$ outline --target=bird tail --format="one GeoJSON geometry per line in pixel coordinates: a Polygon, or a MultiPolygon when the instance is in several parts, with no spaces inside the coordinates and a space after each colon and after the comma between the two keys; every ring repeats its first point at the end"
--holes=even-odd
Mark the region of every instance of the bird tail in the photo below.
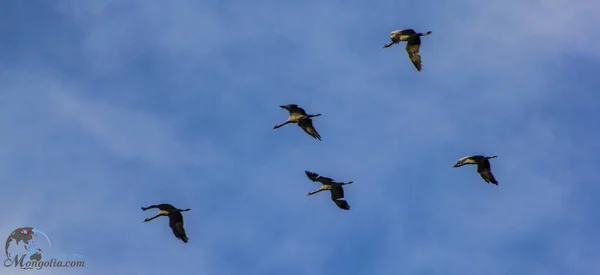
{"type": "Polygon", "coordinates": [[[432,32],[433,31],[429,31],[425,33],[424,32],[423,36],[426,36],[431,34],[432,32]]]}

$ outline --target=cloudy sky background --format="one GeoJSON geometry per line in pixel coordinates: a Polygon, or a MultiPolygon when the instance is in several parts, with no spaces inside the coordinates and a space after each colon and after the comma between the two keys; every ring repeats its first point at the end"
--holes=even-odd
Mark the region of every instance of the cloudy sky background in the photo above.
{"type": "MultiPolygon", "coordinates": [[[[33,226],[45,232],[52,241],[51,253],[76,253],[86,255],[86,269],[46,269],[35,274],[156,274],[257,275],[306,274],[583,275],[600,274],[599,195],[600,109],[600,37],[600,2],[592,0],[424,1],[187,1],[129,0],[65,1],[6,1],[0,1],[0,184],[0,236],[8,236],[16,227],[33,226]],[[406,28],[434,32],[422,40],[423,71],[418,73],[408,59],[403,44],[382,50],[391,30],[406,28]],[[143,224],[155,211],[142,212],[139,207],[166,202],[192,210],[183,214],[190,242],[186,245],[173,237],[165,217],[143,224]],[[304,169],[353,183],[345,189],[351,211],[338,210],[326,193],[305,197],[320,186],[307,180],[304,169]],[[324,114],[313,121],[323,140],[315,141],[293,124],[273,131],[272,126],[286,120],[288,113],[277,106],[296,103],[311,113],[324,114]],[[491,164],[500,186],[487,185],[471,166],[451,169],[457,158],[472,154],[497,155],[491,164]]],[[[21,270],[3,267],[2,274],[24,274],[21,270]]]]}

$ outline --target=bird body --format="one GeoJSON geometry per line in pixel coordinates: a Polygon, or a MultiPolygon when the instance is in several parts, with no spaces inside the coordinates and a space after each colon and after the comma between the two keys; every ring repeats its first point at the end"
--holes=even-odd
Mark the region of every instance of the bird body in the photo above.
{"type": "Polygon", "coordinates": [[[322,191],[329,190],[331,194],[331,198],[337,206],[341,209],[345,210],[349,210],[350,206],[345,199],[343,201],[344,195],[344,191],[342,187],[343,185],[352,184],[352,181],[348,182],[337,182],[330,178],[321,176],[316,173],[308,171],[305,171],[308,178],[312,181],[321,183],[321,187],[318,190],[310,192],[306,195],[309,196],[315,194],[322,191]]]}
{"type": "Polygon", "coordinates": [[[425,33],[419,33],[415,32],[413,29],[403,29],[401,30],[395,30],[390,33],[390,37],[391,43],[384,45],[384,48],[387,48],[391,46],[400,42],[405,42],[411,40],[409,39],[416,36],[420,37],[421,36],[426,36],[431,34],[433,32],[429,31],[425,33]]]}
{"type": "Polygon", "coordinates": [[[405,29],[401,30],[396,30],[391,32],[390,35],[391,43],[384,45],[384,48],[387,48],[393,45],[403,41],[408,42],[405,49],[411,61],[417,70],[420,71],[422,70],[422,66],[421,57],[419,52],[421,43],[420,37],[429,35],[433,32],[429,31],[425,33],[418,33],[411,29],[405,29]]]}
{"type": "Polygon", "coordinates": [[[144,222],[148,222],[152,220],[161,216],[169,216],[169,224],[172,230],[174,235],[179,239],[181,239],[184,243],[188,243],[188,238],[186,234],[185,230],[183,226],[184,224],[182,212],[188,211],[192,209],[179,209],[169,204],[160,204],[158,205],[152,205],[148,207],[142,207],[141,209],[144,211],[155,208],[159,209],[158,214],[153,217],[145,219],[144,222]]]}
{"type": "Polygon", "coordinates": [[[160,210],[159,209],[158,214],[162,216],[167,216],[169,215],[169,211],[165,210],[160,210]]]}
{"type": "Polygon", "coordinates": [[[312,123],[312,119],[311,118],[320,116],[321,114],[310,115],[305,112],[305,110],[299,107],[295,104],[289,104],[287,105],[281,105],[280,108],[285,109],[289,112],[289,116],[286,122],[274,126],[273,129],[276,129],[291,123],[295,123],[305,132],[312,137],[321,141],[321,137],[317,131],[314,127],[312,123]]]}
{"type": "Polygon", "coordinates": [[[467,156],[460,158],[454,166],[454,168],[463,166],[464,165],[477,165],[477,171],[485,182],[493,184],[498,186],[498,182],[495,178],[491,171],[491,165],[488,159],[496,158],[497,156],[486,157],[481,155],[475,155],[473,156],[467,156]]]}
{"type": "Polygon", "coordinates": [[[411,37],[417,33],[412,29],[403,29],[401,30],[395,30],[390,33],[390,38],[392,42],[396,42],[397,43],[402,41],[406,41],[411,37]]]}

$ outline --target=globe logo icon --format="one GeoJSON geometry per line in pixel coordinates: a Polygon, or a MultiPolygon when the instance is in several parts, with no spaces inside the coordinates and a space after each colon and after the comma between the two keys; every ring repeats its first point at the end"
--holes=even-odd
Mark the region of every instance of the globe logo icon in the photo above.
{"type": "Polygon", "coordinates": [[[40,261],[42,260],[44,250],[51,245],[50,240],[44,232],[31,227],[22,227],[14,230],[7,238],[5,248],[5,252],[7,259],[21,258],[25,261],[31,260],[40,261]]]}

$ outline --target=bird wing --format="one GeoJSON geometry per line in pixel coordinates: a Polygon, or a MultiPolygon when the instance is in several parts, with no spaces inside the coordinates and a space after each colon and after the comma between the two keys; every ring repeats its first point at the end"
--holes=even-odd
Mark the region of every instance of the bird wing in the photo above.
{"type": "Polygon", "coordinates": [[[323,184],[331,184],[332,181],[333,183],[333,179],[326,177],[321,176],[316,173],[308,171],[305,171],[305,172],[307,176],[310,180],[315,182],[319,182],[323,184]]]}
{"type": "Polygon", "coordinates": [[[177,238],[182,240],[185,243],[189,242],[188,241],[184,227],[182,222],[177,223],[171,227],[174,234],[177,238]]]}
{"type": "Polygon", "coordinates": [[[401,41],[408,41],[417,33],[412,29],[404,29],[406,30],[401,30],[398,37],[401,41]]]}
{"type": "Polygon", "coordinates": [[[466,161],[466,160],[471,158],[473,156],[466,156],[464,157],[463,157],[457,160],[457,161],[455,165],[457,165],[461,164],[466,161]]]}
{"type": "Polygon", "coordinates": [[[482,179],[488,183],[492,183],[493,184],[498,185],[498,183],[491,171],[490,169],[487,169],[480,172],[479,173],[482,179]]]}
{"type": "Polygon", "coordinates": [[[170,226],[174,235],[179,239],[180,239],[186,243],[187,243],[188,239],[184,228],[184,223],[182,214],[179,212],[175,212],[170,215],[170,226]]]}
{"type": "Polygon", "coordinates": [[[298,125],[300,127],[304,130],[307,134],[316,139],[321,140],[321,137],[317,131],[313,126],[312,124],[312,120],[308,118],[304,119],[299,120],[298,125]]]}
{"type": "Polygon", "coordinates": [[[397,43],[401,41],[402,31],[400,30],[395,30],[390,33],[390,38],[393,43],[397,43]]]}
{"type": "Polygon", "coordinates": [[[169,213],[169,222],[170,226],[174,226],[178,223],[179,223],[183,224],[183,216],[181,213],[177,211],[174,211],[169,213]]]}
{"type": "Polygon", "coordinates": [[[173,206],[169,204],[160,204],[159,207],[159,209],[169,211],[177,209],[173,206]]]}
{"type": "Polygon", "coordinates": [[[409,58],[419,72],[422,68],[421,57],[419,53],[420,46],[421,42],[419,36],[413,36],[408,40],[406,48],[409,58]]]}
{"type": "Polygon", "coordinates": [[[400,33],[404,35],[412,35],[417,33],[412,29],[403,29],[399,31],[401,32],[400,33]]]}
{"type": "Polygon", "coordinates": [[[337,206],[341,209],[346,210],[350,210],[350,206],[346,200],[333,200],[337,206]]]}
{"type": "Polygon", "coordinates": [[[295,114],[306,115],[306,114],[305,110],[299,107],[295,104],[290,104],[286,105],[283,105],[279,107],[286,109],[291,114],[289,115],[295,114]]]}
{"type": "Polygon", "coordinates": [[[145,210],[144,210],[143,206],[142,209],[143,210],[145,211],[151,209],[157,208],[161,210],[169,211],[177,208],[169,204],[159,204],[157,205],[151,205],[145,208],[145,210]]]}
{"type": "Polygon", "coordinates": [[[402,41],[406,41],[410,39],[416,32],[412,29],[405,29],[403,30],[396,30],[391,32],[390,34],[390,38],[394,44],[402,41]]]}
{"type": "Polygon", "coordinates": [[[308,178],[312,181],[317,182],[317,180],[319,177],[320,176],[316,173],[308,171],[305,171],[306,174],[308,178]]]}
{"type": "Polygon", "coordinates": [[[342,187],[340,185],[339,187],[335,187],[330,189],[331,197],[332,200],[337,200],[343,198],[344,198],[344,191],[342,187]]]}
{"type": "Polygon", "coordinates": [[[331,185],[334,181],[332,178],[320,176],[317,180],[318,181],[322,183],[327,185],[331,185]]]}
{"type": "Polygon", "coordinates": [[[472,157],[473,156],[466,156],[464,157],[463,157],[457,160],[457,163],[459,163],[463,162],[468,159],[472,157]]]}
{"type": "Polygon", "coordinates": [[[299,107],[295,104],[288,104],[286,105],[280,105],[280,108],[285,109],[289,111],[293,110],[299,107]]]}
{"type": "Polygon", "coordinates": [[[491,165],[488,159],[482,158],[484,159],[480,159],[477,163],[477,172],[480,173],[488,170],[491,171],[491,165]]]}

